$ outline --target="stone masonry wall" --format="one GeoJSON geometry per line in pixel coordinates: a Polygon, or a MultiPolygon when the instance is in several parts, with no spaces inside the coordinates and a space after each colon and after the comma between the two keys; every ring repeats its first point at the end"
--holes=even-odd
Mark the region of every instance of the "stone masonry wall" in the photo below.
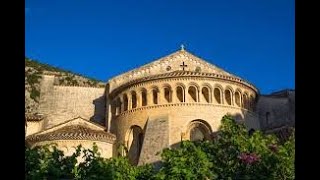
{"type": "MultiPolygon", "coordinates": [[[[169,130],[161,132],[162,133],[168,132],[168,136],[166,135],[161,136],[161,138],[169,138],[167,139],[163,139],[164,141],[168,141],[168,147],[173,146],[181,141],[181,135],[186,132],[188,125],[191,121],[200,119],[206,121],[210,125],[213,132],[217,131],[221,123],[222,117],[228,113],[237,117],[238,120],[244,120],[248,128],[259,129],[259,125],[258,118],[252,113],[240,108],[223,105],[212,105],[196,103],[190,103],[185,105],[177,104],[173,104],[168,106],[146,107],[138,108],[133,111],[119,115],[114,121],[114,125],[111,132],[112,133],[116,134],[118,143],[122,143],[125,142],[125,136],[130,128],[131,126],[135,125],[139,126],[143,129],[148,129],[147,120],[151,117],[162,117],[167,116],[169,123],[169,130]]],[[[153,135],[152,137],[148,137],[147,142],[145,140],[143,143],[143,147],[141,155],[146,154],[153,154],[161,150],[153,146],[150,142],[159,142],[159,136],[153,135]]],[[[139,161],[146,163],[152,163],[156,162],[156,159],[145,156],[141,156],[141,158],[149,158],[147,159],[140,159],[139,161]]],[[[157,130],[152,133],[156,133],[160,134],[157,130]]]]}
{"type": "MultiPolygon", "coordinates": [[[[147,163],[149,162],[159,162],[161,159],[160,153],[163,148],[169,147],[169,120],[167,116],[162,116],[158,117],[150,116],[148,120],[146,126],[143,144],[142,147],[138,165],[142,165],[147,163]]],[[[155,166],[159,164],[155,163],[155,166]]]]}
{"type": "Polygon", "coordinates": [[[257,114],[258,114],[261,127],[262,130],[277,128],[285,125],[294,126],[295,120],[295,98],[294,94],[291,94],[287,97],[282,97],[264,96],[260,96],[258,101],[257,104],[257,114]]]}
{"type": "Polygon", "coordinates": [[[43,79],[41,86],[39,112],[45,116],[45,120],[44,127],[46,129],[55,125],[79,116],[83,118],[103,123],[105,118],[105,113],[104,88],[89,87],[67,86],[54,86],[54,76],[49,76],[45,75],[43,79]]]}

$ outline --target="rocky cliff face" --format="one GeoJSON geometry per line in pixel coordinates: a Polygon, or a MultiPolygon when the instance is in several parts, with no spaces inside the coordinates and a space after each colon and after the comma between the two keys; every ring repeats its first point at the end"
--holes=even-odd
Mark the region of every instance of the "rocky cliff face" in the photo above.
{"type": "Polygon", "coordinates": [[[105,83],[99,81],[91,78],[85,77],[79,74],[77,74],[58,68],[29,59],[25,57],[25,113],[30,114],[37,113],[39,103],[40,91],[40,85],[42,74],[49,73],[54,73],[56,76],[55,85],[76,86],[83,86],[104,87],[105,83]]]}

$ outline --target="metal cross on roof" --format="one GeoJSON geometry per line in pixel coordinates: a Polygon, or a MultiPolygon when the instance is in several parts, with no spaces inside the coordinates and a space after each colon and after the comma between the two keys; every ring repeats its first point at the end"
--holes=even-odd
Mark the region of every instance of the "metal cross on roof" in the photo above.
{"type": "Polygon", "coordinates": [[[181,50],[185,50],[183,49],[185,48],[183,44],[181,44],[181,50]]]}
{"type": "Polygon", "coordinates": [[[188,66],[186,65],[185,65],[184,61],[182,65],[180,65],[183,69],[184,72],[184,68],[188,66]]]}

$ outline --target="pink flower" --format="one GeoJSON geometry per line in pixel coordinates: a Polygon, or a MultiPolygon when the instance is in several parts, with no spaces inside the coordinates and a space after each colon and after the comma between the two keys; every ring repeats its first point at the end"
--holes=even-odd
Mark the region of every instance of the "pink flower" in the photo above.
{"type": "Polygon", "coordinates": [[[248,164],[252,164],[260,160],[260,158],[257,154],[253,153],[241,153],[238,157],[243,163],[248,164]]]}

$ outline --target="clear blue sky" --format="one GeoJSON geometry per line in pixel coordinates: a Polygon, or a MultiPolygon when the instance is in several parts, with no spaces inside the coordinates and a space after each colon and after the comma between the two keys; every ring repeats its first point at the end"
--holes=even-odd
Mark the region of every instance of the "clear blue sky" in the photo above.
{"type": "Polygon", "coordinates": [[[27,57],[104,81],[114,76],[147,63],[178,50],[182,42],[188,51],[216,65],[253,83],[263,94],[286,88],[295,88],[295,67],[294,0],[143,0],[110,1],[104,0],[56,0],[52,1],[34,0],[26,0],[25,13],[25,53],[27,57]]]}

